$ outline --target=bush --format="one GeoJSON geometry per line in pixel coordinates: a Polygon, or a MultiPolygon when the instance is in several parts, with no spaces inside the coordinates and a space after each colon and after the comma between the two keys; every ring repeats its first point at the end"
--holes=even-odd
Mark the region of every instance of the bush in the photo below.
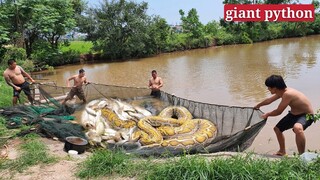
{"type": "Polygon", "coordinates": [[[2,61],[1,65],[3,65],[7,66],[7,61],[10,59],[15,59],[17,61],[24,61],[28,58],[27,57],[25,49],[21,48],[13,47],[8,47],[7,49],[6,47],[6,51],[2,61]]]}
{"type": "Polygon", "coordinates": [[[44,69],[49,65],[50,66],[57,66],[61,65],[74,63],[79,62],[79,58],[80,54],[79,52],[74,50],[70,50],[62,52],[58,49],[51,47],[50,43],[44,42],[38,42],[35,49],[34,53],[32,54],[32,58],[35,62],[35,63],[38,67],[39,70],[44,69]]]}

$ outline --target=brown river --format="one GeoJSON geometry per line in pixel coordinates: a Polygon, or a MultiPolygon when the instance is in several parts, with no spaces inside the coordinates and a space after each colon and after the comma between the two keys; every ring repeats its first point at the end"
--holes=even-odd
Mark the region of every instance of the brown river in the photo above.
{"type": "MultiPolygon", "coordinates": [[[[113,85],[117,85],[139,87],[147,87],[148,80],[151,76],[151,70],[156,69],[159,76],[163,78],[164,82],[164,86],[162,90],[180,97],[196,101],[222,105],[235,106],[252,107],[257,103],[270,95],[264,84],[265,79],[272,74],[279,74],[283,76],[288,86],[299,90],[306,94],[310,99],[315,110],[320,109],[320,35],[307,37],[276,40],[246,45],[235,45],[178,52],[163,54],[153,57],[138,59],[132,59],[126,62],[98,63],[71,65],[56,68],[53,73],[43,72],[37,75],[40,78],[56,82],[58,86],[65,86],[67,78],[78,73],[79,68],[85,68],[87,79],[92,82],[113,85]]],[[[266,125],[258,135],[252,145],[247,151],[249,152],[253,151],[257,153],[272,154],[278,150],[278,144],[273,129],[276,123],[285,115],[289,109],[287,109],[280,116],[268,118],[266,125]]],[[[316,122],[305,131],[307,141],[306,150],[315,151],[320,151],[320,140],[316,137],[320,137],[320,122],[316,122]]],[[[291,129],[285,132],[287,154],[291,155],[297,152],[294,134],[291,129]]],[[[262,107],[261,110],[265,112],[272,110],[278,106],[278,101],[270,105],[262,107]]]]}

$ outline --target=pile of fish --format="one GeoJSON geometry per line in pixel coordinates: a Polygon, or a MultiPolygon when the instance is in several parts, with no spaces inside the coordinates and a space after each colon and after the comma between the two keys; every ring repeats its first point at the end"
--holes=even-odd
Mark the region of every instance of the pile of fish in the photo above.
{"type": "Polygon", "coordinates": [[[177,106],[170,106],[162,110],[159,115],[155,116],[143,107],[133,105],[119,99],[110,99],[104,98],[91,101],[86,106],[81,119],[81,125],[87,129],[86,135],[91,145],[106,147],[113,145],[124,147],[130,147],[131,150],[138,152],[145,152],[145,150],[164,151],[169,149],[166,148],[180,149],[180,153],[185,149],[190,150],[200,146],[202,148],[210,144],[215,137],[217,132],[216,126],[211,121],[204,119],[193,119],[192,115],[185,107],[177,106]]]}
{"type": "Polygon", "coordinates": [[[90,102],[86,105],[85,109],[82,114],[81,121],[81,125],[88,130],[86,133],[86,135],[91,145],[99,145],[106,148],[106,143],[120,143],[129,142],[131,135],[137,127],[136,128],[136,123],[142,118],[153,115],[149,111],[139,106],[134,106],[124,101],[117,99],[109,99],[104,98],[100,99],[97,99],[90,102]]]}

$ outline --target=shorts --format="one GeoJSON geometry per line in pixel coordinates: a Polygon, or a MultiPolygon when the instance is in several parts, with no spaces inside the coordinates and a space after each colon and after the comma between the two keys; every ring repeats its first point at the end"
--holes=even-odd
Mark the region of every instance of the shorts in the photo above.
{"type": "Polygon", "coordinates": [[[80,100],[86,100],[85,97],[84,92],[81,86],[79,87],[72,87],[72,88],[69,93],[67,97],[66,96],[66,100],[69,100],[73,98],[75,94],[80,100]]]}
{"type": "Polygon", "coordinates": [[[161,97],[161,92],[159,91],[151,91],[151,94],[149,95],[159,98],[161,97]]]}
{"type": "Polygon", "coordinates": [[[15,86],[17,86],[21,88],[20,90],[15,90],[17,89],[13,88],[13,97],[18,97],[18,99],[21,92],[22,90],[27,96],[31,96],[31,92],[29,84],[26,80],[24,83],[20,84],[15,84],[15,86]]]}
{"type": "Polygon", "coordinates": [[[291,128],[293,128],[293,127],[295,123],[299,123],[302,124],[304,130],[311,125],[314,121],[314,119],[306,120],[306,114],[294,115],[290,112],[278,122],[276,126],[282,132],[291,128]]]}

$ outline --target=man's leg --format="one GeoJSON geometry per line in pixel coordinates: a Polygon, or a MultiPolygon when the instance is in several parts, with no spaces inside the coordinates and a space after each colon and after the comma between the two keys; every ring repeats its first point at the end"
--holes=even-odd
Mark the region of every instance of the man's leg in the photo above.
{"type": "Polygon", "coordinates": [[[274,127],[274,129],[279,145],[279,151],[274,155],[279,155],[281,156],[286,155],[285,143],[285,139],[283,133],[278,129],[280,128],[274,127]]]}
{"type": "Polygon", "coordinates": [[[18,97],[16,96],[14,96],[12,100],[13,106],[17,105],[17,103],[18,97]]]}
{"type": "Polygon", "coordinates": [[[293,130],[296,135],[296,143],[299,154],[303,154],[305,151],[305,147],[306,141],[303,128],[302,124],[298,123],[295,123],[294,128],[293,126],[293,130]]]}
{"type": "Polygon", "coordinates": [[[29,95],[27,96],[29,101],[31,104],[32,106],[33,104],[33,99],[31,95],[29,95]]]}

